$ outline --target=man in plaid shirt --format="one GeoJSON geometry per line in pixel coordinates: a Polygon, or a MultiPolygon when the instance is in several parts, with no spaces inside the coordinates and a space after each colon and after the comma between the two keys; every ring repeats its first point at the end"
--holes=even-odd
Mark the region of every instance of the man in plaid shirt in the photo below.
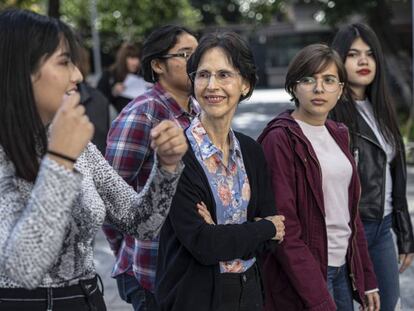
{"type": "MultiPolygon", "coordinates": [[[[128,104],[113,123],[108,136],[106,157],[109,162],[128,183],[140,191],[148,178],[153,162],[153,151],[150,146],[150,130],[162,120],[167,119],[173,120],[183,128],[188,127],[193,117],[199,113],[199,106],[189,96],[191,85],[186,72],[186,62],[197,46],[197,40],[190,30],[177,26],[168,25],[157,29],[151,33],[144,43],[142,50],[142,71],[144,79],[148,82],[155,82],[154,87],[128,104]]],[[[130,236],[122,234],[114,228],[108,225],[104,225],[103,230],[116,257],[116,262],[111,275],[117,279],[119,292],[122,299],[133,304],[134,310],[158,310],[154,297],[155,277],[158,247],[158,240],[150,241],[137,240],[130,236]]]]}

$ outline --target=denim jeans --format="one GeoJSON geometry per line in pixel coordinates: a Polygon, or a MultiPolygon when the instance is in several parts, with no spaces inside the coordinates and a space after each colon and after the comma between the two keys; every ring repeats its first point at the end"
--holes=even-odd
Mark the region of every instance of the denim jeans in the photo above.
{"type": "Polygon", "coordinates": [[[134,311],[158,311],[158,309],[154,294],[141,286],[135,277],[127,274],[121,274],[116,277],[118,288],[119,293],[121,298],[128,303],[132,304],[134,311]]]}
{"type": "Polygon", "coordinates": [[[373,263],[375,272],[379,286],[379,293],[381,301],[381,311],[394,311],[400,296],[399,279],[398,262],[396,250],[391,231],[392,225],[392,214],[385,216],[382,221],[369,221],[363,220],[364,227],[369,249],[370,256],[373,263]]]}
{"type": "Polygon", "coordinates": [[[348,270],[345,263],[342,267],[334,267],[328,266],[327,284],[329,292],[333,298],[335,302],[337,307],[337,311],[353,311],[353,304],[352,291],[348,274],[348,270]]]}

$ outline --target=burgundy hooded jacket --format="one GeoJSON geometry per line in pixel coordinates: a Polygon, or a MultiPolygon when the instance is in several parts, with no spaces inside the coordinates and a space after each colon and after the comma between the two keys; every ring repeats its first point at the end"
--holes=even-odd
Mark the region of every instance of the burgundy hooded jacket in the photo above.
{"type": "MultiPolygon", "coordinates": [[[[285,238],[276,251],[265,255],[262,259],[264,284],[266,295],[266,303],[265,310],[297,310],[330,311],[336,310],[335,304],[328,291],[327,284],[328,246],[322,185],[321,169],[313,147],[291,115],[291,111],[287,111],[278,116],[269,123],[258,139],[263,147],[271,174],[276,204],[278,213],[285,216],[285,238]]],[[[349,135],[345,125],[327,119],[325,126],[351,163],[353,172],[349,187],[349,205],[351,234],[346,259],[354,296],[359,302],[364,301],[365,291],[377,288],[377,283],[368,251],[364,231],[358,212],[358,204],[360,196],[360,185],[354,160],[349,150],[349,135]]]]}

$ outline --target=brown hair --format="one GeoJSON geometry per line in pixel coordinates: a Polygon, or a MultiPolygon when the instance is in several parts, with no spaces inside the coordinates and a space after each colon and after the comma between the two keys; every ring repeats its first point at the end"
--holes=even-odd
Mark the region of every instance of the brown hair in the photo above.
{"type": "Polygon", "coordinates": [[[137,46],[134,45],[130,43],[123,43],[117,52],[116,57],[115,63],[109,68],[113,72],[116,82],[124,81],[124,80],[128,73],[127,65],[126,60],[129,57],[135,57],[139,58],[140,56],[140,51],[137,46]]]}
{"type": "Polygon", "coordinates": [[[311,76],[324,70],[332,63],[336,65],[340,82],[347,83],[347,75],[345,67],[339,54],[332,48],[324,44],[311,44],[299,51],[290,63],[288,69],[285,82],[285,90],[292,96],[292,100],[294,101],[296,106],[300,106],[293,92],[297,84],[297,81],[306,76],[311,76]]]}

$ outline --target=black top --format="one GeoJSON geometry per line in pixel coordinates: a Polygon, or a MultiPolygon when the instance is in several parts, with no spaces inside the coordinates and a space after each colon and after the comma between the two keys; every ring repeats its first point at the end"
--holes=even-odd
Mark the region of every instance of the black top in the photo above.
{"type": "Polygon", "coordinates": [[[106,140],[110,125],[109,101],[106,98],[100,91],[90,86],[85,82],[78,83],[78,88],[81,95],[81,103],[85,106],[86,114],[94,125],[95,129],[93,138],[92,139],[92,143],[94,143],[102,154],[105,155],[106,145],[106,140]]]}
{"type": "MultiPolygon", "coordinates": [[[[384,213],[385,187],[385,170],[387,162],[387,157],[370,126],[368,125],[362,116],[358,112],[357,117],[357,130],[350,130],[351,136],[351,149],[357,162],[362,191],[359,206],[359,210],[362,221],[382,220],[384,213]]],[[[413,229],[408,208],[406,189],[407,176],[406,172],[405,147],[401,137],[397,143],[399,150],[390,164],[392,180],[393,229],[396,235],[398,248],[400,254],[414,253],[414,238],[413,229]]]]}
{"type": "Polygon", "coordinates": [[[105,96],[111,103],[116,109],[119,114],[122,110],[132,99],[121,96],[113,96],[112,91],[113,86],[117,83],[120,82],[124,82],[122,81],[117,81],[114,76],[112,72],[108,70],[109,71],[104,71],[99,81],[98,82],[97,89],[105,95],[105,96]]]}
{"type": "Polygon", "coordinates": [[[275,236],[276,232],[273,224],[266,220],[255,222],[253,217],[264,217],[276,214],[273,194],[265,159],[261,146],[248,136],[235,132],[241,147],[243,158],[251,189],[251,196],[247,209],[247,222],[242,224],[220,225],[208,225],[198,213],[196,204],[202,201],[206,204],[213,219],[217,224],[215,201],[207,178],[202,167],[196,158],[194,153],[190,148],[184,157],[185,168],[179,182],[169,215],[161,231],[157,266],[156,289],[156,297],[162,310],[193,311],[216,310],[220,303],[220,277],[219,262],[240,258],[245,260],[256,256],[258,252],[275,247],[276,242],[270,239],[275,236]]]}

